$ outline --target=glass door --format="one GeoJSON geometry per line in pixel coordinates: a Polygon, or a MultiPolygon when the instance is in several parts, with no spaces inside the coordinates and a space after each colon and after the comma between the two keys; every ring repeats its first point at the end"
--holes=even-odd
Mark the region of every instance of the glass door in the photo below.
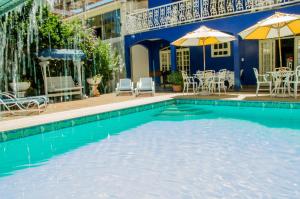
{"type": "Polygon", "coordinates": [[[268,72],[273,71],[275,68],[275,40],[266,40],[264,41],[259,41],[259,72],[260,74],[264,74],[268,72]]]}
{"type": "Polygon", "coordinates": [[[180,48],[176,50],[177,58],[177,67],[179,71],[186,71],[189,75],[191,71],[190,68],[190,52],[189,48],[180,48]]]}

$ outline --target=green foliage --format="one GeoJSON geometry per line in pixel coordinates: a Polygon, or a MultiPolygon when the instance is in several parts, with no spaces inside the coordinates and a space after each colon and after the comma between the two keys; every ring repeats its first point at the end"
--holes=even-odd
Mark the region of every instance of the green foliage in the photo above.
{"type": "Polygon", "coordinates": [[[57,15],[52,14],[47,8],[44,8],[43,11],[42,19],[40,19],[39,34],[39,41],[40,47],[41,49],[50,48],[62,48],[66,45],[65,44],[63,37],[62,30],[64,30],[64,26],[62,24],[61,18],[57,15]]]}
{"type": "Polygon", "coordinates": [[[169,82],[173,84],[174,85],[181,85],[183,84],[183,80],[182,75],[180,72],[176,71],[174,72],[173,72],[168,76],[169,82]]]}
{"type": "Polygon", "coordinates": [[[81,49],[86,55],[86,60],[84,60],[84,64],[87,77],[91,77],[100,73],[103,77],[103,81],[102,90],[106,87],[107,82],[112,79],[113,68],[118,66],[116,62],[116,58],[113,55],[117,54],[112,52],[110,45],[101,41],[100,38],[97,38],[93,29],[89,28],[83,24],[83,22],[79,20],[69,21],[63,21],[57,16],[48,12],[47,13],[46,18],[43,25],[40,30],[43,35],[42,42],[46,47],[52,45],[52,48],[68,48],[81,49]],[[48,41],[50,40],[46,37],[50,37],[51,45],[48,41]]]}
{"type": "MultiPolygon", "coordinates": [[[[99,74],[103,76],[102,84],[102,90],[107,86],[108,81],[112,79],[112,75],[114,68],[119,67],[119,55],[115,52],[113,52],[111,46],[101,41],[95,34],[94,30],[86,26],[82,20],[65,21],[58,15],[51,13],[48,7],[40,8],[37,14],[38,32],[39,39],[37,48],[34,41],[30,46],[31,50],[27,50],[27,33],[29,24],[29,20],[32,4],[32,0],[30,0],[23,9],[22,13],[12,12],[8,18],[12,23],[6,23],[8,24],[12,24],[13,29],[10,29],[10,44],[15,46],[18,40],[18,36],[22,35],[24,43],[23,49],[25,54],[28,52],[32,54],[30,56],[26,55],[26,57],[36,62],[35,65],[38,65],[38,60],[36,56],[36,49],[42,50],[50,48],[55,49],[81,49],[86,55],[86,59],[84,60],[84,68],[86,76],[89,77],[99,74]]],[[[0,25],[2,24],[0,19],[0,25]]],[[[13,54],[10,51],[9,54],[13,54]]]]}
{"type": "Polygon", "coordinates": [[[110,47],[109,45],[104,43],[99,39],[97,39],[94,47],[93,56],[94,71],[99,74],[103,75],[103,82],[107,82],[107,81],[111,80],[112,76],[111,78],[112,71],[110,67],[111,60],[110,59],[110,47]]]}

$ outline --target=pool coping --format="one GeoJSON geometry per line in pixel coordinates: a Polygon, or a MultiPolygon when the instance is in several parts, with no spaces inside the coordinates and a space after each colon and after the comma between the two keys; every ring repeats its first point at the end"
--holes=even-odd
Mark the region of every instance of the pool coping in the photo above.
{"type": "Polygon", "coordinates": [[[30,116],[11,120],[3,121],[0,122],[0,142],[3,141],[3,133],[15,133],[18,131],[23,131],[30,128],[36,128],[45,125],[57,123],[70,120],[84,118],[90,116],[102,114],[111,112],[116,111],[126,110],[132,108],[168,101],[172,100],[178,94],[169,94],[171,95],[158,96],[146,98],[137,99],[123,102],[120,102],[102,105],[71,110],[52,113],[39,115],[30,116]]]}
{"type": "Polygon", "coordinates": [[[300,102],[289,102],[269,101],[257,101],[237,100],[229,100],[227,99],[219,100],[199,99],[180,99],[175,98],[177,104],[186,104],[205,105],[211,105],[228,106],[247,107],[269,108],[273,108],[292,109],[300,109],[300,102]]]}
{"type": "Polygon", "coordinates": [[[55,130],[57,130],[87,123],[111,118],[147,110],[161,107],[173,104],[185,104],[204,105],[227,106],[247,107],[270,108],[293,109],[300,109],[300,102],[284,102],[262,101],[226,100],[228,99],[220,100],[198,99],[176,99],[176,94],[170,94],[170,95],[151,97],[153,98],[146,98],[129,101],[84,108],[41,115],[31,116],[29,121],[29,117],[0,122],[0,143],[16,139],[18,139],[55,130]]]}

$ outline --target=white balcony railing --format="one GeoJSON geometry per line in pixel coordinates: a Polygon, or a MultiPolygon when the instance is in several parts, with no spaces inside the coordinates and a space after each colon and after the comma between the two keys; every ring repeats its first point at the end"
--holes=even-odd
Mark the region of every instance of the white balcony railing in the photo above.
{"type": "Polygon", "coordinates": [[[127,34],[132,34],[146,31],[150,30],[163,28],[197,21],[201,21],[213,18],[217,18],[244,13],[261,11],[262,10],[273,9],[281,6],[295,4],[300,2],[300,0],[184,0],[145,10],[134,12],[127,15],[126,22],[127,34]]]}

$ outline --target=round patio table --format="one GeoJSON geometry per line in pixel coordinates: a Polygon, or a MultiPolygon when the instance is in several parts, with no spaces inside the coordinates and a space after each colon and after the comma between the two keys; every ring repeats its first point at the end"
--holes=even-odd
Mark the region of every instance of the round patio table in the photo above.
{"type": "Polygon", "coordinates": [[[289,97],[290,95],[290,81],[294,74],[294,71],[282,70],[284,71],[279,70],[279,71],[266,72],[272,77],[272,84],[274,84],[274,87],[271,94],[272,95],[276,97],[289,97]],[[286,91],[288,91],[288,95],[286,95],[286,91]]]}

